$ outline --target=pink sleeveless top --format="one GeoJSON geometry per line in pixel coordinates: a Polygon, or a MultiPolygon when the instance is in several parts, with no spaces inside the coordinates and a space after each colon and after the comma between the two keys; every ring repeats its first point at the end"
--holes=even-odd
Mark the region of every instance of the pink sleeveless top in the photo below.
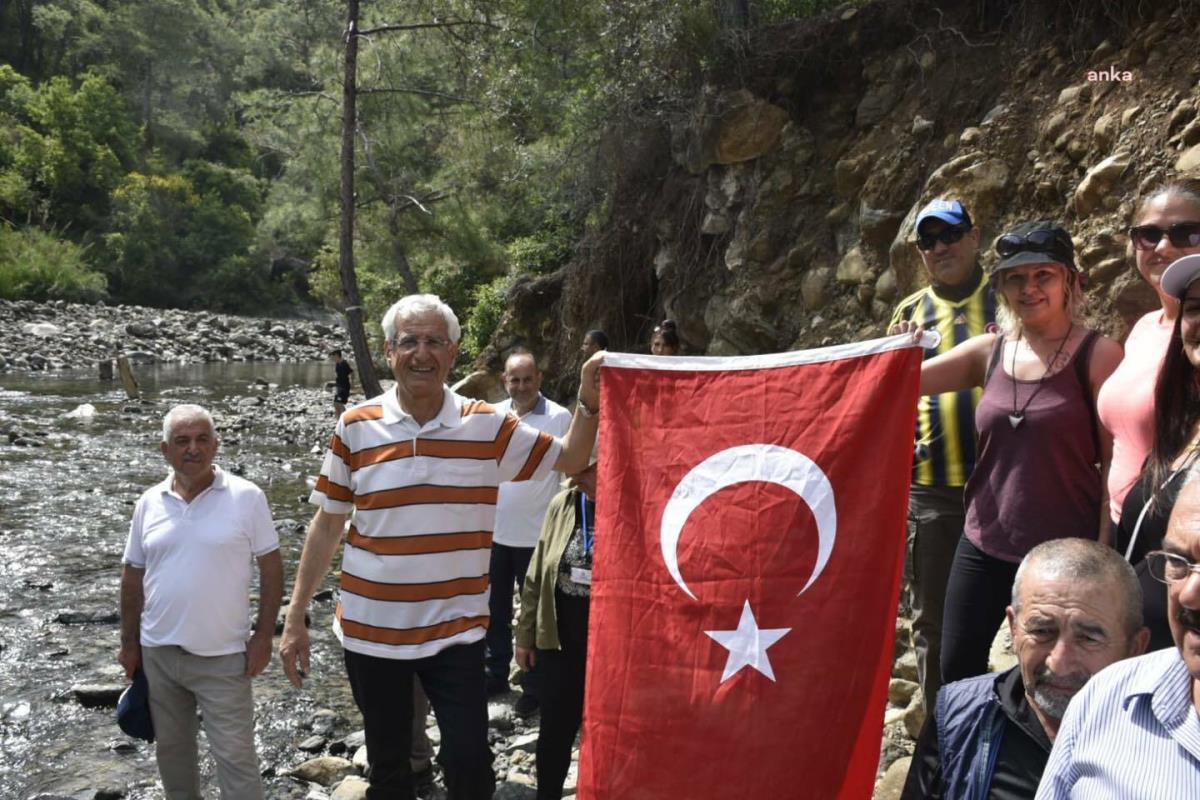
{"type": "Polygon", "coordinates": [[[1113,438],[1112,458],[1108,476],[1110,513],[1114,521],[1119,521],[1125,497],[1137,479],[1153,444],[1154,426],[1154,394],[1158,373],[1169,345],[1173,324],[1162,320],[1163,311],[1159,309],[1144,315],[1135,325],[1126,340],[1123,360],[1101,388],[1097,400],[1097,408],[1100,419],[1113,438]]]}
{"type": "MultiPolygon", "coordinates": [[[[979,459],[965,489],[966,515],[964,532],[970,542],[991,557],[1017,563],[1036,545],[1055,538],[1078,537],[1097,539],[1102,491],[1089,391],[1081,381],[1075,362],[1089,356],[1096,334],[1090,331],[1065,368],[1046,379],[1038,392],[1039,381],[1014,380],[1001,364],[994,364],[975,412],[979,439],[979,459]],[[1015,385],[1017,410],[1033,395],[1020,425],[1014,428],[1008,418],[1014,411],[1013,390],[1015,385]]],[[[997,348],[1002,354],[1004,337],[997,337],[997,348]]]]}

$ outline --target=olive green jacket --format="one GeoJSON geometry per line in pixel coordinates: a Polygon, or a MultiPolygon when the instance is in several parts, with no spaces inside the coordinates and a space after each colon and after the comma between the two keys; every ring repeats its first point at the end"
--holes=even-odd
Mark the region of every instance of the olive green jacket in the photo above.
{"type": "Polygon", "coordinates": [[[516,643],[518,647],[552,650],[561,650],[558,634],[555,601],[555,590],[560,561],[577,524],[580,490],[572,488],[560,492],[550,501],[543,524],[523,585],[518,620],[516,626],[516,643]]]}

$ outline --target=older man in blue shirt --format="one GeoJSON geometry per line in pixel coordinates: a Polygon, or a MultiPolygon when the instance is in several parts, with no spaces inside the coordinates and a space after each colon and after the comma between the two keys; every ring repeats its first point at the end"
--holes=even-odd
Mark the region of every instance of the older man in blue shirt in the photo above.
{"type": "Polygon", "coordinates": [[[1193,469],[1175,504],[1162,549],[1146,556],[1151,573],[1167,584],[1169,621],[1176,646],[1116,664],[1096,676],[1072,702],[1066,714],[1037,794],[1038,800],[1102,798],[1174,799],[1200,797],[1200,563],[1200,493],[1200,470],[1193,469]]]}

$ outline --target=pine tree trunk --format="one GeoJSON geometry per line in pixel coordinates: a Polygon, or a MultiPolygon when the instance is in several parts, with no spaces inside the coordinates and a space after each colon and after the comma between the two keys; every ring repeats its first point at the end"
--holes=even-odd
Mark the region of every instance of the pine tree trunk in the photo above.
{"type": "Polygon", "coordinates": [[[341,153],[341,208],[339,250],[339,270],[345,303],[345,322],[365,396],[374,397],[382,391],[374,370],[374,366],[363,324],[363,314],[354,265],[353,242],[355,200],[354,177],[354,153],[357,124],[356,109],[356,71],[359,6],[358,0],[347,0],[348,19],[345,40],[345,70],[343,88],[343,111],[341,153]]]}

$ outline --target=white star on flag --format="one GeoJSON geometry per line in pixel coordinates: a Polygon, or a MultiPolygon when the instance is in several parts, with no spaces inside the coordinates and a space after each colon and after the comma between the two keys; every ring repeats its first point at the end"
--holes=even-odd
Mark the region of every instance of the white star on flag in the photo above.
{"type": "Polygon", "coordinates": [[[732,631],[704,631],[707,635],[729,651],[721,681],[722,684],[733,676],[744,667],[750,666],[774,682],[776,680],[766,650],[789,632],[791,628],[775,629],[759,629],[747,598],[744,605],[737,629],[732,631]]]}

